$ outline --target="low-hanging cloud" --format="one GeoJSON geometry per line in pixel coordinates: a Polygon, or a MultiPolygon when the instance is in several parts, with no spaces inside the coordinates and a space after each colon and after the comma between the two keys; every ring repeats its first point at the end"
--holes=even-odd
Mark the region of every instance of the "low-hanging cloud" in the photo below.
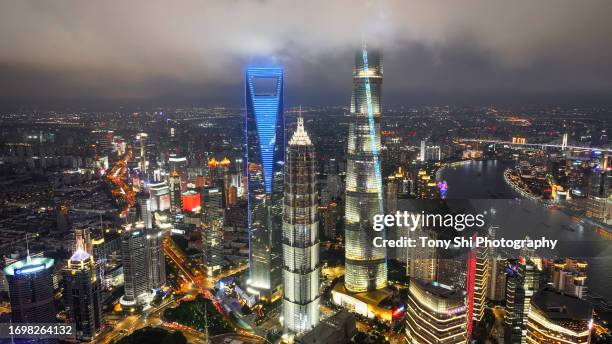
{"type": "Polygon", "coordinates": [[[480,92],[603,93],[612,91],[612,25],[608,18],[612,10],[612,2],[604,0],[577,1],[573,0],[505,1],[490,0],[444,1],[272,0],[178,1],[145,0],[139,1],[21,1],[1,0],[0,5],[0,78],[0,90],[5,98],[137,98],[148,99],[158,97],[199,99],[210,102],[231,102],[240,87],[243,66],[261,61],[284,65],[287,71],[287,82],[295,101],[306,102],[346,102],[339,89],[349,83],[353,49],[360,44],[363,36],[375,37],[385,49],[386,93],[392,102],[401,102],[408,93],[448,94],[465,92],[467,86],[476,96],[480,92]]]}

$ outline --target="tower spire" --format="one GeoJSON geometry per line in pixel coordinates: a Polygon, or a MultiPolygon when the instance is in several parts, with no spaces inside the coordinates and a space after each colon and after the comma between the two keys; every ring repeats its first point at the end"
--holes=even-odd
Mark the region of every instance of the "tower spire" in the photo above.
{"type": "Polygon", "coordinates": [[[297,127],[290,141],[289,140],[289,145],[313,145],[305,129],[304,124],[304,120],[302,115],[301,106],[300,106],[298,119],[297,120],[297,127]]]}
{"type": "Polygon", "coordinates": [[[28,233],[25,234],[26,248],[26,261],[29,263],[31,260],[29,248],[28,235],[28,233]]]}

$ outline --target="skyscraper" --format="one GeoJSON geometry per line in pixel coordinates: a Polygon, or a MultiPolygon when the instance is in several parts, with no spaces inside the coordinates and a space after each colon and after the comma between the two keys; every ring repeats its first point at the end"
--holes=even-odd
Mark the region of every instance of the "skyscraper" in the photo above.
{"type": "Polygon", "coordinates": [[[474,294],[473,321],[481,321],[484,316],[486,308],[486,299],[488,294],[490,279],[489,252],[488,246],[483,247],[479,247],[475,249],[476,259],[475,279],[474,294]]]}
{"type": "Polygon", "coordinates": [[[223,218],[208,217],[204,224],[203,222],[202,229],[203,263],[208,276],[212,276],[216,273],[221,270],[223,263],[223,218]]]}
{"type": "Polygon", "coordinates": [[[63,271],[64,283],[64,300],[68,309],[70,317],[70,321],[76,325],[75,334],[78,340],[89,341],[93,339],[102,326],[103,322],[102,315],[102,307],[100,295],[101,287],[101,280],[99,272],[99,267],[91,254],[86,251],[82,240],[77,239],[77,247],[63,271]]]}
{"type": "Polygon", "coordinates": [[[281,297],[282,269],[281,247],[280,243],[282,216],[282,197],[284,154],[283,78],[283,70],[279,68],[249,68],[246,72],[245,79],[246,113],[245,126],[246,136],[245,159],[247,175],[249,230],[249,292],[258,295],[263,300],[271,300],[281,297]]]}
{"type": "MultiPolygon", "coordinates": [[[[408,249],[408,264],[407,273],[411,278],[415,278],[430,282],[437,280],[438,260],[438,252],[436,248],[417,245],[418,246],[408,249]]],[[[419,228],[414,231],[410,231],[408,234],[409,237],[416,240],[420,237],[427,237],[432,240],[437,240],[437,233],[435,230],[419,228]]]]}
{"type": "Polygon", "coordinates": [[[146,295],[148,291],[148,275],[146,257],[147,255],[144,229],[144,225],[142,222],[133,226],[131,224],[124,226],[121,239],[121,247],[125,293],[121,300],[122,305],[134,305],[146,295]]]}
{"type": "Polygon", "coordinates": [[[349,127],[347,158],[345,221],[345,234],[346,238],[345,261],[346,270],[345,279],[346,289],[352,292],[361,292],[379,289],[387,285],[386,253],[384,248],[373,247],[374,236],[384,236],[384,232],[373,232],[372,223],[374,215],[384,213],[379,151],[381,147],[380,130],[381,105],[380,98],[382,79],[382,56],[379,51],[367,48],[365,44],[356,54],[356,63],[353,72],[353,89],[350,110],[352,118],[349,127]]]}
{"type": "Polygon", "coordinates": [[[298,334],[314,328],[319,323],[319,245],[318,232],[315,154],[314,147],[304,127],[303,118],[299,117],[297,129],[288,143],[285,160],[283,224],[283,273],[284,287],[283,310],[285,332],[291,334],[298,334]]]}
{"type": "Polygon", "coordinates": [[[463,344],[467,342],[467,312],[465,292],[436,282],[430,282],[417,279],[411,279],[409,287],[406,322],[406,333],[409,344],[435,344],[439,343],[458,344],[463,344]]]}
{"type": "Polygon", "coordinates": [[[147,281],[149,289],[159,289],[166,281],[165,258],[163,250],[163,229],[154,227],[145,229],[145,235],[146,243],[145,241],[146,254],[145,254],[147,270],[147,281]]]}
{"type": "Polygon", "coordinates": [[[551,290],[542,290],[534,295],[531,301],[531,305],[528,315],[526,343],[538,344],[543,343],[547,344],[566,343],[587,344],[591,342],[591,336],[593,320],[593,307],[589,302],[555,292],[551,290]]]}
{"type": "Polygon", "coordinates": [[[588,265],[586,261],[569,258],[562,260],[560,259],[555,261],[552,270],[552,285],[555,290],[568,295],[572,295],[582,299],[585,297],[586,291],[586,287],[585,283],[587,278],[586,274],[588,265]]]}
{"type": "Polygon", "coordinates": [[[15,262],[3,269],[8,281],[12,321],[16,323],[51,323],[56,322],[56,313],[54,303],[54,294],[52,276],[54,260],[50,258],[40,257],[31,257],[28,255],[25,259],[15,262]]]}
{"type": "Polygon", "coordinates": [[[180,212],[182,208],[182,200],[181,181],[181,177],[175,169],[171,174],[169,179],[170,199],[170,208],[172,212],[180,212]]]}
{"type": "Polygon", "coordinates": [[[506,296],[505,322],[506,328],[506,339],[513,343],[519,342],[525,344],[525,339],[527,319],[529,311],[531,298],[535,292],[539,290],[539,276],[540,272],[536,266],[532,261],[528,260],[523,264],[519,264],[516,273],[508,277],[507,281],[506,296]]]}
{"type": "Polygon", "coordinates": [[[144,222],[145,228],[149,229],[152,228],[152,223],[153,219],[152,218],[151,205],[150,194],[143,192],[137,195],[137,199],[139,216],[140,220],[144,222]]]}

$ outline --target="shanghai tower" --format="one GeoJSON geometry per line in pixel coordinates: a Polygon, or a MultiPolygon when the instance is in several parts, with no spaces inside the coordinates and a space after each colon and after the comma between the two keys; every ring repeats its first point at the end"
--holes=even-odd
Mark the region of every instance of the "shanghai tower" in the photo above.
{"type": "Polygon", "coordinates": [[[303,118],[299,116],[297,129],[288,143],[285,162],[283,228],[284,284],[283,312],[285,332],[289,334],[298,334],[311,330],[319,323],[319,247],[317,214],[318,206],[316,183],[315,149],[304,127],[303,118]]]}
{"type": "Polygon", "coordinates": [[[374,214],[384,214],[381,176],[380,153],[381,144],[380,131],[381,103],[380,98],[383,72],[381,52],[364,46],[355,54],[355,66],[353,70],[353,86],[350,109],[351,117],[349,128],[347,156],[345,223],[345,264],[346,268],[345,281],[346,289],[351,292],[362,292],[375,290],[385,287],[387,283],[386,249],[374,247],[373,240],[376,236],[384,236],[384,232],[375,232],[372,227],[374,214]]]}
{"type": "Polygon", "coordinates": [[[249,275],[247,292],[258,296],[263,301],[273,301],[282,297],[282,258],[281,239],[284,151],[283,81],[283,70],[279,68],[248,68],[245,75],[246,117],[245,122],[246,138],[245,157],[247,176],[249,243],[249,275]]]}

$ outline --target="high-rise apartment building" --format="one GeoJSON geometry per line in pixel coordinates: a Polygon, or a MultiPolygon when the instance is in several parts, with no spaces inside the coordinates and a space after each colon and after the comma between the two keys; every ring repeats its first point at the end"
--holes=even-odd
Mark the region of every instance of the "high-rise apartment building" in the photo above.
{"type": "Polygon", "coordinates": [[[283,312],[285,333],[292,335],[299,334],[312,329],[319,323],[319,245],[317,211],[318,206],[316,184],[315,149],[304,127],[303,118],[299,117],[297,128],[288,144],[285,160],[283,223],[283,277],[284,283],[283,312]]]}
{"type": "Polygon", "coordinates": [[[345,228],[345,265],[346,269],[345,278],[346,289],[351,292],[361,292],[379,289],[387,286],[386,250],[381,247],[374,247],[373,240],[375,236],[385,236],[384,231],[375,232],[372,227],[373,215],[384,214],[380,158],[381,141],[380,132],[381,103],[380,99],[383,73],[381,52],[364,46],[356,54],[353,76],[353,88],[350,109],[352,119],[349,124],[346,177],[345,228]]]}
{"type": "Polygon", "coordinates": [[[261,300],[268,301],[282,297],[282,266],[281,239],[284,151],[283,78],[283,70],[279,68],[248,68],[245,77],[246,112],[245,127],[246,134],[244,167],[247,172],[249,231],[249,268],[248,291],[259,296],[261,300]]]}

